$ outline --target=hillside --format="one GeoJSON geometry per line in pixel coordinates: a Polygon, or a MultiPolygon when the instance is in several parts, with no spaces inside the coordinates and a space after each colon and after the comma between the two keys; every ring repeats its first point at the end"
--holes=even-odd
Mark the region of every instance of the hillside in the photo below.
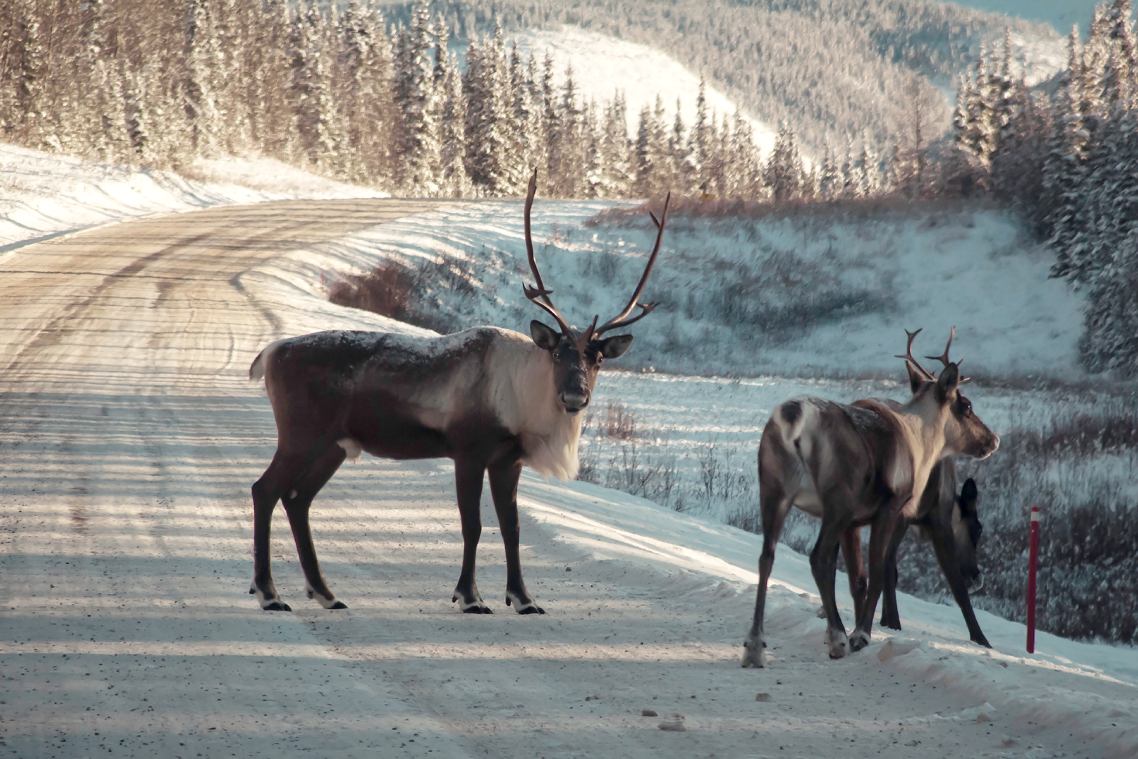
{"type": "MultiPolygon", "coordinates": [[[[606,102],[619,91],[627,101],[628,134],[635,135],[637,117],[643,107],[653,108],[658,95],[665,109],[667,126],[672,126],[678,99],[683,123],[689,126],[695,122],[699,75],[673,57],[654,48],[578,27],[564,26],[552,29],[531,29],[510,34],[510,38],[524,55],[532,54],[539,62],[548,54],[553,62],[558,82],[563,82],[566,69],[571,68],[575,83],[585,101],[606,102]]],[[[720,117],[731,117],[739,105],[713,85],[706,89],[707,108],[720,117]]],[[[749,120],[758,146],[764,155],[773,147],[777,127],[750,116],[749,120]]]]}
{"type": "MultiPolygon", "coordinates": [[[[488,32],[497,22],[509,33],[573,26],[659,49],[709,80],[765,124],[792,123],[811,152],[819,153],[826,141],[842,149],[847,140],[860,141],[864,136],[882,146],[909,137],[915,107],[920,106],[925,127],[948,127],[950,91],[983,45],[994,45],[1009,26],[1017,57],[1031,82],[1047,79],[1063,61],[1060,35],[1048,25],[946,3],[905,0],[877,0],[869,4],[856,0],[782,0],[760,4],[727,0],[644,0],[615,4],[598,0],[576,0],[554,4],[528,0],[499,0],[489,3],[446,0],[436,5],[462,36],[488,32]]],[[[410,3],[389,9],[396,18],[406,17],[410,3]]]]}

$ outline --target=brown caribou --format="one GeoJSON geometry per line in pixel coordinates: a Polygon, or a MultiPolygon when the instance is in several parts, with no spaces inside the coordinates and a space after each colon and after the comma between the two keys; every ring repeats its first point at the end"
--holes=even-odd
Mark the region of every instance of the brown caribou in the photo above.
{"type": "Polygon", "coordinates": [[[792,505],[821,520],[820,533],[809,560],[827,618],[827,641],[831,658],[840,658],[869,644],[876,606],[883,588],[886,563],[899,524],[919,518],[929,477],[938,463],[953,454],[983,459],[997,450],[1000,440],[973,412],[971,403],[958,389],[966,381],[948,354],[956,330],[951,331],[943,354],[935,357],[945,366],[937,377],[922,368],[910,351],[918,331],[909,333],[905,360],[913,393],[908,403],[865,399],[848,405],[815,398],[794,399],[776,406],[762,433],[758,456],[763,543],[753,624],[744,645],[743,667],[765,666],[763,619],[766,591],[783,522],[792,505]],[[870,524],[869,575],[864,603],[856,603],[855,632],[848,638],[834,596],[838,544],[853,535],[851,528],[870,524]]]}
{"type": "MultiPolygon", "coordinates": [[[[982,526],[977,507],[979,495],[977,485],[971,477],[967,479],[958,493],[956,489],[957,478],[955,465],[951,459],[945,459],[932,470],[915,518],[907,523],[919,529],[923,538],[932,544],[939,566],[964,617],[972,641],[986,648],[990,645],[980,628],[969,595],[978,591],[983,584],[977,558],[982,526]]],[[[905,523],[899,523],[886,558],[883,581],[881,626],[900,631],[901,625],[896,597],[897,577],[897,551],[907,531],[905,523]]],[[[862,560],[859,528],[852,528],[843,535],[841,544],[855,609],[864,602],[868,580],[862,560]]],[[[820,609],[819,616],[825,617],[824,609],[820,609]]]]}
{"type": "Polygon", "coordinates": [[[537,174],[530,178],[524,210],[524,232],[528,261],[536,286],[523,285],[525,297],[556,320],[558,331],[535,319],[527,336],[500,327],[478,327],[446,336],[416,337],[379,332],[327,331],[273,342],[251,363],[250,378],[264,379],[278,430],[277,450],[267,470],[252,487],[254,510],[254,575],[251,590],[264,610],[290,610],[275,591],[270,569],[269,540],[271,518],[278,499],[283,501],[306,580],[307,594],[328,609],[344,609],[321,576],[309,526],[309,508],[315,496],[346,458],[365,452],[388,459],[453,458],[457,498],[464,545],[461,572],[452,598],[467,613],[491,613],[475,583],[475,554],[481,532],[480,503],[484,477],[487,473],[504,544],[507,570],[506,603],[522,614],[545,613],[526,589],[519,560],[518,482],[524,464],[548,476],[570,479],[576,476],[583,409],[588,406],[603,359],[624,355],[634,338],[626,333],[604,338],[605,333],[629,326],[651,312],[656,305],[638,301],[659,254],[668,212],[668,199],[659,218],[649,212],[658,231],[642,275],[623,311],[597,327],[598,317],[584,330],[573,328],[554,305],[535,262],[530,219],[537,174]]]}

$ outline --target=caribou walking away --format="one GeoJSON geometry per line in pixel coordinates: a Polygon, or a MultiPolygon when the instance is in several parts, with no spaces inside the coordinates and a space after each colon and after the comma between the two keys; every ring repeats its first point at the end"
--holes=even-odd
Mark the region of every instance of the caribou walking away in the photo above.
{"type": "Polygon", "coordinates": [[[546,475],[567,479],[576,477],[583,410],[588,406],[603,360],[624,355],[634,339],[629,334],[605,335],[644,318],[655,306],[639,301],[659,254],[667,218],[667,199],[660,217],[651,215],[658,232],[643,273],[624,309],[598,327],[599,316],[584,330],[574,328],[555,306],[542,279],[534,254],[530,216],[536,188],[536,170],[529,183],[524,209],[525,246],[535,286],[524,285],[525,297],[556,320],[558,331],[534,319],[528,336],[497,327],[479,327],[441,337],[416,337],[378,332],[328,331],[277,341],[265,348],[251,364],[250,379],[264,379],[278,431],[277,450],[267,470],[252,487],[254,511],[254,576],[250,590],[265,610],[290,611],[275,590],[270,569],[269,542],[271,518],[278,500],[284,503],[306,581],[307,594],[329,610],[347,608],[333,594],[321,574],[310,531],[309,512],[313,499],[346,459],[364,452],[388,459],[453,458],[456,489],[464,546],[461,570],[452,599],[467,613],[491,613],[475,582],[475,554],[481,532],[480,501],[486,473],[503,538],[507,568],[506,603],[522,614],[545,613],[526,589],[519,560],[518,481],[524,464],[546,475]]]}
{"type": "MultiPolygon", "coordinates": [[[[971,403],[958,388],[968,381],[948,355],[956,330],[951,331],[942,355],[933,357],[944,364],[939,376],[924,369],[912,355],[912,344],[920,330],[909,333],[905,361],[913,397],[905,404],[871,399],[844,405],[812,397],[788,401],[775,408],[761,435],[758,462],[763,539],[753,623],[744,644],[743,667],[765,667],[766,661],[763,621],[766,592],[783,523],[792,505],[821,520],[820,534],[809,559],[820,595],[827,624],[826,640],[831,658],[841,658],[868,645],[877,604],[884,586],[887,563],[895,558],[897,537],[910,522],[928,521],[941,536],[942,567],[952,584],[962,578],[945,539],[943,518],[937,516],[940,499],[923,497],[937,464],[956,454],[983,460],[997,450],[1000,439],[974,414],[971,403]],[[835,601],[837,552],[844,539],[854,597],[855,631],[848,637],[835,601]],[[861,598],[859,545],[855,528],[870,524],[868,580],[861,598]]],[[[953,590],[969,624],[973,640],[986,645],[970,607],[954,583],[953,590]]]]}

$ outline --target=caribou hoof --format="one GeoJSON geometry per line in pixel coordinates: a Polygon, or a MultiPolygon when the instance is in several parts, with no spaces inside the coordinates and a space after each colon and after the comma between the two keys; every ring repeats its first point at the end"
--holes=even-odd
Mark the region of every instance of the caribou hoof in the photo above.
{"type": "Polygon", "coordinates": [[[899,632],[902,628],[899,619],[892,619],[882,618],[880,623],[882,627],[885,627],[899,632]]]}
{"type": "Polygon", "coordinates": [[[744,651],[742,656],[741,665],[742,668],[765,668],[766,664],[765,643],[749,639],[744,644],[744,651]]]}
{"type": "Polygon", "coordinates": [[[507,591],[505,602],[508,607],[512,606],[518,614],[546,614],[545,610],[537,605],[532,599],[526,601],[507,591]]]}
{"type": "Polygon", "coordinates": [[[348,609],[347,605],[331,596],[326,596],[318,592],[307,586],[306,593],[308,598],[316,600],[324,608],[330,610],[337,610],[348,609]]]}
{"type": "MultiPolygon", "coordinates": [[[[480,596],[476,596],[470,601],[463,599],[461,603],[461,611],[465,614],[492,614],[493,612],[483,601],[480,596]]],[[[456,603],[460,601],[460,596],[456,593],[452,598],[452,603],[456,603]]]]}
{"type": "Polygon", "coordinates": [[[827,634],[827,640],[830,659],[838,659],[843,658],[850,652],[850,641],[845,632],[838,630],[830,630],[827,634]]]}
{"type": "Polygon", "coordinates": [[[868,646],[870,635],[860,630],[854,632],[849,641],[851,650],[856,652],[868,646]]]}
{"type": "Polygon", "coordinates": [[[977,637],[972,638],[972,641],[978,645],[987,648],[993,648],[989,642],[983,634],[981,634],[977,637]]]}
{"type": "Polygon", "coordinates": [[[292,612],[291,608],[288,604],[283,602],[278,599],[275,599],[264,602],[262,605],[262,609],[266,611],[279,611],[292,612]]]}

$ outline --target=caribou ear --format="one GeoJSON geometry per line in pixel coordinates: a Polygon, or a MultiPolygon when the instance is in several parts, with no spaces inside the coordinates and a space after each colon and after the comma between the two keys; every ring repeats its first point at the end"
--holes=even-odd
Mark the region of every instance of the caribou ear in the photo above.
{"type": "Polygon", "coordinates": [[[978,500],[978,489],[974,479],[968,478],[962,487],[960,498],[960,505],[962,514],[966,515],[975,513],[978,500]]]}
{"type": "Polygon", "coordinates": [[[633,340],[633,335],[618,335],[613,337],[600,340],[597,344],[599,353],[606,358],[617,358],[624,354],[629,348],[633,340]]]}
{"type": "Polygon", "coordinates": [[[907,370],[911,391],[914,395],[918,391],[922,384],[926,379],[913,365],[910,361],[906,361],[905,364],[907,370]]]}
{"type": "Polygon", "coordinates": [[[538,320],[532,320],[530,326],[531,336],[535,344],[539,347],[548,351],[553,351],[558,345],[560,340],[560,336],[558,332],[538,320]]]}
{"type": "Polygon", "coordinates": [[[959,371],[956,363],[949,363],[941,372],[937,380],[937,393],[939,401],[944,403],[957,388],[959,384],[959,371]]]}

